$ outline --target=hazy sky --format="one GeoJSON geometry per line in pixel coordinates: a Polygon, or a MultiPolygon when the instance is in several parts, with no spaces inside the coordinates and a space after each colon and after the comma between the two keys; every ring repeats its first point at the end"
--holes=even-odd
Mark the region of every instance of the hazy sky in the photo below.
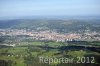
{"type": "Polygon", "coordinates": [[[67,16],[74,16],[72,15],[76,16],[79,15],[83,16],[81,15],[85,16],[84,15],[88,16],[95,15],[100,15],[100,0],[0,0],[0,17],[11,17],[16,16],[14,17],[19,16],[64,16],[62,15],[67,16]]]}

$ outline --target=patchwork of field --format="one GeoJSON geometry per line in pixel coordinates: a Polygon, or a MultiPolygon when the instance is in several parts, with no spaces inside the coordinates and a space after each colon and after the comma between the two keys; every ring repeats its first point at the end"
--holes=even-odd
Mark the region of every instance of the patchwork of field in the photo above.
{"type": "Polygon", "coordinates": [[[35,41],[31,42],[21,42],[20,45],[17,45],[14,47],[7,46],[3,47],[0,48],[0,62],[1,66],[62,66],[69,65],[74,66],[74,64],[82,66],[87,65],[87,66],[91,65],[92,66],[96,65],[100,65],[100,42],[58,42],[50,41],[44,42],[38,41],[35,41]],[[46,62],[48,63],[42,63],[38,61],[40,61],[39,57],[42,57],[47,58],[45,57],[54,58],[74,58],[73,63],[50,63],[46,62]],[[89,58],[89,62],[87,64],[87,58],[89,58]],[[80,57],[82,60],[81,62],[79,59],[80,57]],[[78,59],[80,63],[76,63],[78,62],[78,59]],[[83,59],[81,58],[85,58],[85,60],[83,59]],[[93,57],[95,58],[92,58],[93,57]]]}

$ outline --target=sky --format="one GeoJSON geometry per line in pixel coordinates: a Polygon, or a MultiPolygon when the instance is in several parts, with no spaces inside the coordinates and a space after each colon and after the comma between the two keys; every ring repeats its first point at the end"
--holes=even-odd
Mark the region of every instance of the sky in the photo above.
{"type": "Polygon", "coordinates": [[[100,14],[100,0],[0,0],[0,17],[13,17],[28,16],[99,16],[100,14]]]}

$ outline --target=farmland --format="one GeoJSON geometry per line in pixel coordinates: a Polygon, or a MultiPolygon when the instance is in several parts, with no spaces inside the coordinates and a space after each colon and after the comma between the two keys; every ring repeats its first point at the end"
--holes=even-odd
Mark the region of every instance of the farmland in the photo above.
{"type": "MultiPolygon", "coordinates": [[[[37,66],[41,65],[42,66],[47,65],[56,66],[54,65],[59,66],[59,65],[63,66],[65,64],[59,63],[51,63],[53,64],[45,63],[39,63],[39,59],[40,55],[42,57],[49,57],[53,58],[51,57],[55,58],[53,57],[57,58],[66,57],[71,58],[75,58],[74,62],[77,61],[77,57],[93,57],[95,58],[93,62],[95,62],[92,64],[96,64],[99,65],[99,61],[98,61],[100,58],[100,48],[97,46],[92,47],[84,46],[78,46],[78,44],[82,45],[82,43],[87,43],[91,44],[96,43],[100,43],[100,42],[65,42],[67,43],[59,42],[50,41],[44,42],[43,42],[36,41],[28,43],[26,41],[26,45],[23,44],[15,46],[16,47],[10,47],[8,46],[0,48],[0,60],[3,60],[9,64],[7,65],[18,66],[28,66],[37,65],[37,66]],[[76,43],[76,47],[75,45],[76,43]]],[[[82,64],[80,62],[80,65],[84,65],[86,62],[82,64]]],[[[72,64],[71,64],[72,66],[74,65],[72,64]]]]}

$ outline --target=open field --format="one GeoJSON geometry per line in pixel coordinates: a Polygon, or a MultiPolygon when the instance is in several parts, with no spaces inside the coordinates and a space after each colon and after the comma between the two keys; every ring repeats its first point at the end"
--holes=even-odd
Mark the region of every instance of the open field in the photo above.
{"type": "Polygon", "coordinates": [[[8,47],[8,46],[0,48],[0,61],[4,60],[5,61],[7,65],[14,66],[48,66],[46,65],[55,66],[62,66],[70,64],[70,63],[49,63],[51,64],[47,63],[39,63],[40,60],[39,59],[40,55],[42,57],[59,58],[63,58],[61,57],[66,58],[64,57],[69,58],[74,58],[73,64],[71,64],[73,66],[75,62],[77,66],[78,63],[77,62],[78,58],[76,57],[82,57],[80,58],[85,57],[85,58],[90,57],[88,58],[94,57],[94,60],[92,62],[94,63],[91,63],[91,60],[87,63],[86,59],[84,63],[80,62],[79,64],[82,66],[84,66],[84,64],[91,64],[91,66],[95,64],[98,65],[100,65],[100,61],[99,63],[100,57],[100,47],[98,46],[96,46],[98,45],[100,45],[100,42],[69,42],[65,43],[61,42],[57,42],[49,41],[45,42],[33,41],[35,42],[30,42],[28,45],[27,41],[25,45],[24,44],[18,45],[14,47],[8,47]],[[82,45],[82,44],[86,43],[85,44],[87,43],[91,45],[93,45],[95,46],[82,45]],[[75,45],[76,43],[76,47],[75,45]],[[98,44],[96,45],[94,45],[96,44],[98,44]]]}

